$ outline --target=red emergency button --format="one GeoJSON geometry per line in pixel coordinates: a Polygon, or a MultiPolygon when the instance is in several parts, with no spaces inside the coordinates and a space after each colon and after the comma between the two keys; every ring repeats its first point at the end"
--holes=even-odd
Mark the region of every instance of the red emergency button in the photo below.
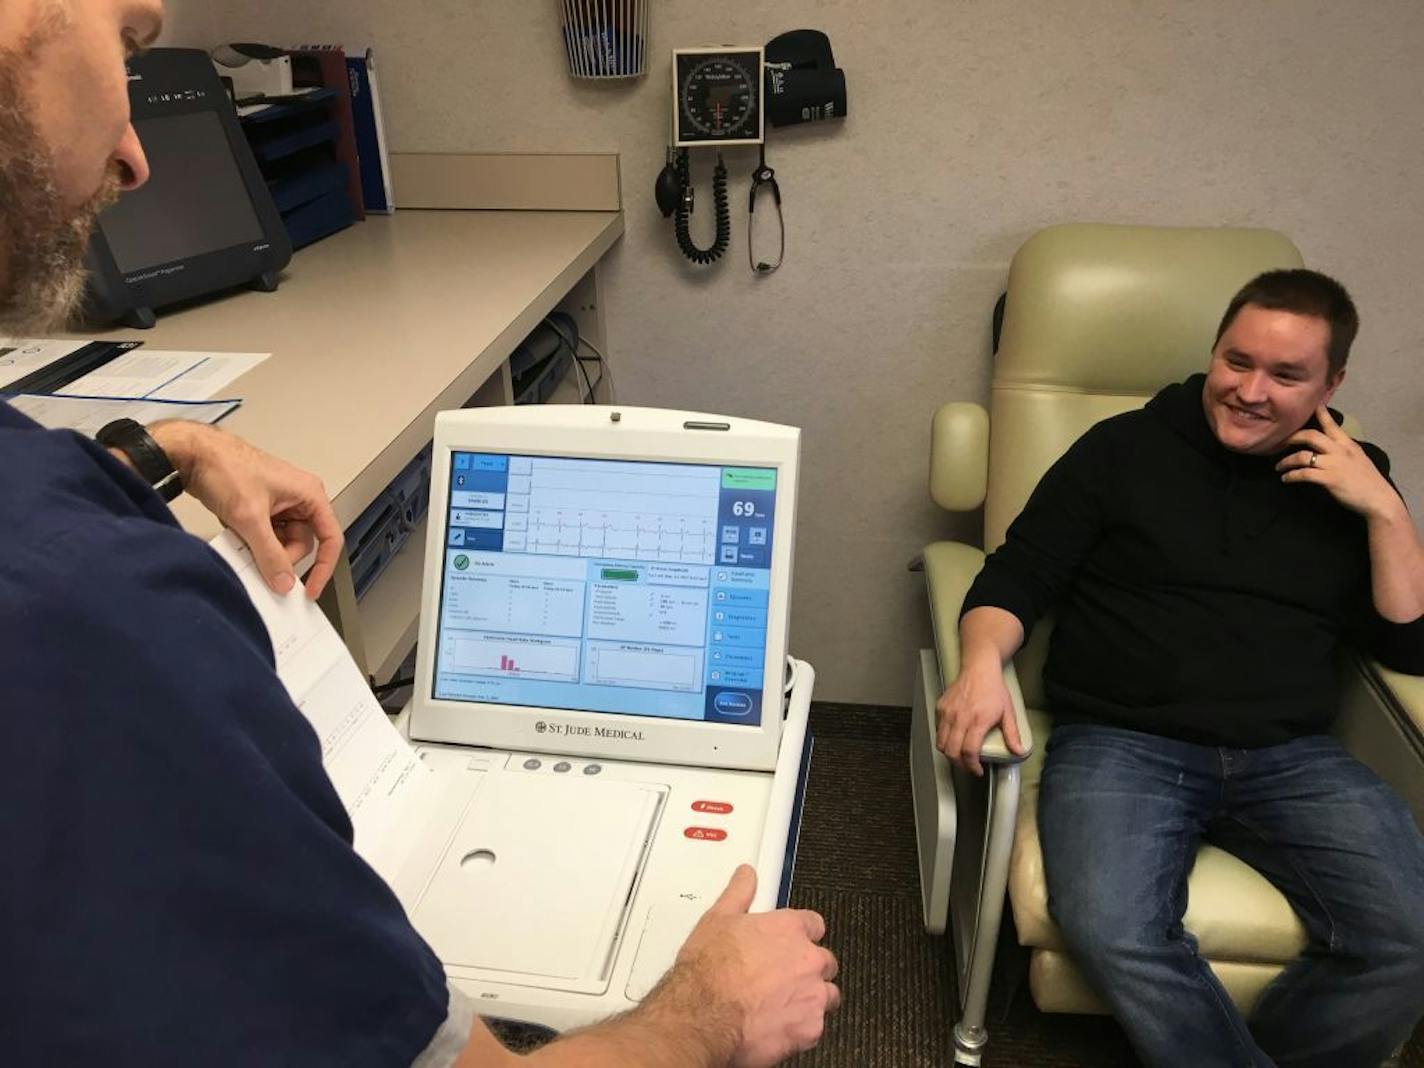
{"type": "Polygon", "coordinates": [[[700,800],[692,803],[691,807],[693,811],[716,814],[730,814],[733,810],[733,805],[725,802],[700,800]]]}
{"type": "Polygon", "coordinates": [[[728,831],[718,828],[714,828],[690,826],[684,829],[685,837],[696,840],[713,841],[721,841],[726,839],[728,831]]]}

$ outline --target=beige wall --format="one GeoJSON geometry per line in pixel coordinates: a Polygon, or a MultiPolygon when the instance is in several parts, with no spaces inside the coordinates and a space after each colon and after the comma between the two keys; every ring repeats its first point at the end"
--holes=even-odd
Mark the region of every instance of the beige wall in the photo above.
{"type": "MultiPolygon", "coordinates": [[[[371,41],[378,49],[388,124],[396,150],[616,150],[622,154],[627,236],[605,263],[609,346],[623,402],[696,407],[794,423],[806,430],[792,645],[819,668],[818,697],[908,704],[912,649],[927,636],[921,584],[903,565],[927,541],[971,526],[933,511],[923,493],[929,416],[940,401],[987,396],[989,314],[1014,248],[1042,225],[1067,220],[1275,226],[1293,236],[1311,264],[1336,273],[1355,289],[1365,323],[1342,400],[1393,455],[1406,493],[1424,513],[1424,324],[1415,294],[1424,270],[1424,147],[1415,113],[1424,91],[1424,8],[1417,1],[1229,0],[955,0],[653,3],[652,74],[632,85],[579,84],[564,74],[554,0],[219,0],[211,34],[235,39],[371,41]],[[827,30],[850,83],[850,117],[839,125],[772,132],[768,155],[783,185],[788,229],[787,264],[771,277],[755,278],[746,266],[745,196],[754,154],[729,154],[736,235],[728,261],[710,272],[684,266],[650,197],[667,135],[667,50],[676,44],[757,43],[802,24],[827,30]]],[[[696,173],[706,206],[710,165],[696,173]]]]}
{"type": "Polygon", "coordinates": [[[217,11],[211,0],[164,0],[164,28],[159,43],[164,46],[179,47],[210,47],[217,30],[217,11]]]}

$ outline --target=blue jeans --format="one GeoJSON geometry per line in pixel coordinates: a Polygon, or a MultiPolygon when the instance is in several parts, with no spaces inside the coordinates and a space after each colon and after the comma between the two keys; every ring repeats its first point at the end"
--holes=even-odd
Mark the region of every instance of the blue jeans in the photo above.
{"type": "Polygon", "coordinates": [[[1424,1008],[1424,840],[1400,797],[1328,736],[1313,736],[1253,751],[1200,746],[1116,728],[1071,724],[1055,728],[1048,743],[1038,810],[1050,910],[1083,974],[1108,1004],[1146,1065],[1235,1068],[1376,1068],[1409,1035],[1424,1008]],[[1198,845],[1205,840],[1261,871],[1288,899],[1308,932],[1308,947],[1266,990],[1248,1022],[1242,1018],[1182,927],[1188,878],[1198,845]]]}

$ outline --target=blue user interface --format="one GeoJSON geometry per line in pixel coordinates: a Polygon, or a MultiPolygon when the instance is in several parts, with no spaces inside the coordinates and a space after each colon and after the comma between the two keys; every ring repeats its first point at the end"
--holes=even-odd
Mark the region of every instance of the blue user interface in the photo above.
{"type": "Polygon", "coordinates": [[[776,469],[494,454],[452,451],[433,689],[435,699],[486,702],[757,726],[762,717],[776,469]]]}

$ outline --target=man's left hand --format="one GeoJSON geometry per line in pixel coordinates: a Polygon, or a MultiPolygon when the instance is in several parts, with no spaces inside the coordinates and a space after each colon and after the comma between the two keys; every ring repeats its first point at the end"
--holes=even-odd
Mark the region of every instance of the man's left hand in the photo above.
{"type": "Polygon", "coordinates": [[[294,566],[316,547],[316,558],[304,584],[309,597],[316,598],[330,579],[340,556],[344,536],[321,481],[315,476],[266,453],[234,435],[211,426],[185,421],[160,421],[147,428],[180,473],[185,489],[246,542],[262,575],[274,591],[285,595],[295,584],[294,566]]]}
{"type": "Polygon", "coordinates": [[[1285,442],[1301,448],[1284,457],[1276,466],[1284,482],[1312,483],[1323,487],[1342,505],[1366,517],[1383,516],[1402,507],[1402,500],[1360,445],[1342,430],[1323,404],[1315,412],[1322,430],[1300,430],[1285,442]]]}

